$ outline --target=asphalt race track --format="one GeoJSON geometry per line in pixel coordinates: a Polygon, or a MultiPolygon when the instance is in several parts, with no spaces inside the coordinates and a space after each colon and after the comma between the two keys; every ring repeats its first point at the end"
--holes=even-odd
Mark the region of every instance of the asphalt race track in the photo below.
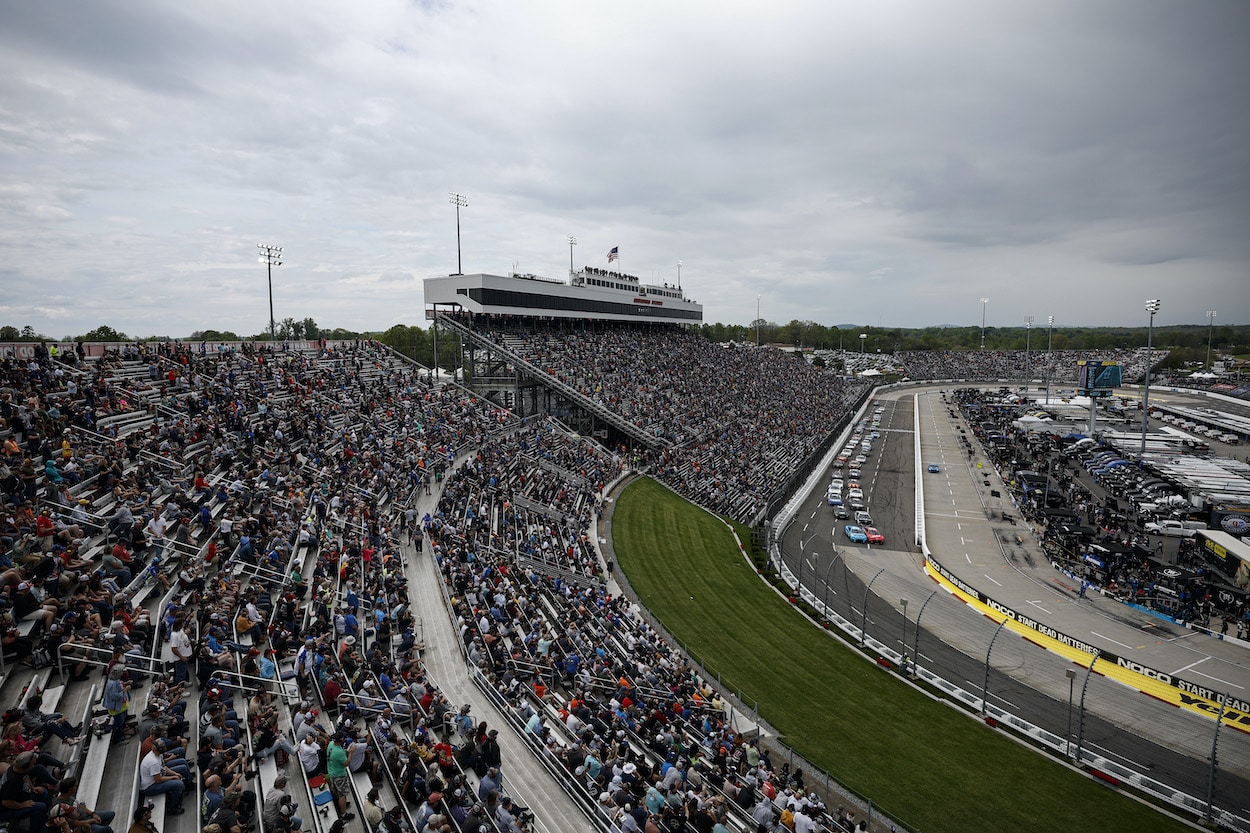
{"type": "MultiPolygon", "coordinates": [[[[806,498],[781,537],[782,556],[807,589],[853,622],[864,618],[865,583],[871,582],[866,621],[869,633],[898,649],[906,638],[908,656],[918,645],[917,663],[980,697],[986,678],[986,653],[993,639],[987,697],[996,704],[1062,737],[1067,733],[1071,714],[1071,741],[1202,800],[1207,794],[1215,720],[1162,702],[1092,673],[1080,708],[1085,670],[1005,629],[994,638],[999,626],[941,589],[923,572],[921,551],[915,544],[915,447],[913,403],[919,393],[923,462],[939,462],[943,472],[924,475],[927,540],[935,558],[969,584],[1046,624],[1154,668],[1190,675],[1209,672],[1219,689],[1250,697],[1250,657],[1244,647],[1218,641],[1098,596],[1079,600],[1070,580],[1052,568],[1026,528],[999,521],[1004,506],[988,494],[992,488],[1007,496],[1001,485],[963,451],[957,440],[959,418],[951,419],[937,387],[883,392],[868,408],[885,405],[882,428],[860,478],[868,508],[886,545],[850,544],[825,499],[824,488],[836,469],[826,472],[814,493],[806,498]],[[1064,672],[1076,669],[1072,682],[1064,672]]],[[[1220,729],[1214,794],[1216,807],[1250,818],[1250,734],[1225,726],[1220,729]]]]}

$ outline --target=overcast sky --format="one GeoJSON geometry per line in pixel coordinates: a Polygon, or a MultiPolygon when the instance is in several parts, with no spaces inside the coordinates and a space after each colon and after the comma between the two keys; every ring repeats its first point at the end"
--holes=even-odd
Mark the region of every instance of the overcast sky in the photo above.
{"type": "Polygon", "coordinates": [[[759,306],[765,319],[908,326],[980,324],[983,296],[990,326],[1022,325],[1026,314],[1067,324],[1145,325],[1145,300],[1163,299],[1157,323],[1206,323],[1205,309],[1218,309],[1217,324],[1250,322],[1250,4],[1238,0],[808,2],[307,2],[0,2],[0,322],[60,337],[107,324],[134,336],[187,334],[208,327],[252,334],[268,327],[267,288],[257,242],[282,244],[286,262],[273,273],[276,315],[360,330],[423,322],[421,279],[456,271],[455,215],[447,192],[462,192],[463,271],[567,276],[570,234],[578,265],[605,266],[608,249],[619,245],[625,270],[658,283],[680,279],[710,321],[748,323],[759,306]]]}

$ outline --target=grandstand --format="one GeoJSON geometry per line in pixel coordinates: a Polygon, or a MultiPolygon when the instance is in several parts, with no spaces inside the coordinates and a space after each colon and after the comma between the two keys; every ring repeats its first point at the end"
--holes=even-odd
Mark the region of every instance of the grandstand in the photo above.
{"type": "MultiPolygon", "coordinates": [[[[35,742],[49,777],[71,775],[79,802],[178,833],[233,813],[256,830],[394,830],[567,829],[569,811],[539,783],[552,782],[598,830],[630,825],[624,809],[753,829],[746,798],[787,785],[726,720],[719,695],[608,589],[593,529],[607,489],[631,466],[649,465],[695,500],[744,519],[758,514],[766,499],[833,427],[860,389],[769,351],[711,349],[687,331],[650,324],[603,333],[604,345],[623,345],[614,370],[597,366],[595,378],[547,373],[652,443],[600,443],[547,418],[520,415],[453,385],[431,385],[428,372],[372,342],[306,343],[275,352],[254,344],[153,344],[2,363],[6,499],[13,512],[0,539],[6,616],[3,689],[14,703],[37,691],[44,702],[13,734],[18,744],[35,742]],[[471,677],[494,707],[479,719],[445,696],[423,661],[425,621],[437,613],[455,627],[471,677]],[[544,782],[514,760],[496,777],[500,743],[489,723],[510,723],[546,773],[544,782]],[[416,609],[409,589],[434,569],[446,588],[439,610],[416,609]],[[640,400],[629,397],[641,372],[653,378],[640,400]],[[65,713],[70,729],[40,731],[65,713]],[[714,761],[706,771],[688,765],[697,757],[714,761]]],[[[523,332],[492,332],[536,368],[564,366],[587,344],[571,327],[563,355],[544,355],[523,332]]]]}

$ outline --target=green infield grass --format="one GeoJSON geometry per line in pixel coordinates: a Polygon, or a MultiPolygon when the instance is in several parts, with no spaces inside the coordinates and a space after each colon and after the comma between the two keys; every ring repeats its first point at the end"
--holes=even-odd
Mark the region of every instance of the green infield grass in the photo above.
{"type": "Polygon", "coordinates": [[[726,691],[740,691],[746,704],[758,702],[760,716],[782,734],[785,743],[912,830],[959,833],[976,830],[1049,832],[1085,830],[1164,833],[1189,828],[1005,738],[962,712],[922,695],[890,673],[858,657],[805,619],[758,576],[723,523],[652,480],[643,478],[630,485],[617,501],[611,526],[616,559],[644,604],[709,669],[719,673],[726,691]]]}

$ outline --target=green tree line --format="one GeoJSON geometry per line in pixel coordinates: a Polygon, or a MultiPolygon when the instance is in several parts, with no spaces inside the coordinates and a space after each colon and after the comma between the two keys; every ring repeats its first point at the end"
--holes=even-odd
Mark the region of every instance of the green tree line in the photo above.
{"type": "MultiPolygon", "coordinates": [[[[746,324],[703,324],[697,329],[712,342],[756,342],[797,346],[803,348],[890,353],[903,350],[969,350],[981,348],[980,327],[901,328],[830,326],[795,319],[784,325],[762,319],[746,324]]],[[[1153,335],[1154,346],[1171,351],[1169,366],[1205,361],[1209,336],[1213,355],[1250,353],[1250,325],[1219,325],[1212,329],[1201,325],[1156,326],[1153,335]]],[[[278,340],[375,338],[427,367],[434,362],[433,332],[416,325],[397,324],[385,330],[358,332],[341,328],[323,329],[311,317],[300,320],[285,317],[276,327],[278,340]]],[[[1143,347],[1147,339],[1146,328],[1078,327],[1055,327],[1049,337],[1055,350],[1089,350],[1143,347]]],[[[1031,327],[986,327],[985,349],[998,350],[1046,350],[1048,335],[1045,325],[1031,327]]],[[[229,330],[203,329],[179,339],[194,341],[269,341],[269,331],[244,336],[229,330]]],[[[63,341],[126,342],[137,339],[103,324],[84,333],[58,339],[63,341]]],[[[36,332],[31,326],[0,325],[0,342],[57,340],[36,332]]],[[[459,365],[459,341],[453,334],[439,340],[438,349],[441,367],[452,368],[459,365]]],[[[169,336],[146,336],[143,340],[165,339],[169,336]]]]}
{"type": "MultiPolygon", "coordinates": [[[[754,343],[758,335],[760,343],[790,345],[806,348],[889,353],[902,350],[968,350],[981,348],[981,331],[979,327],[948,327],[902,328],[827,326],[810,321],[793,320],[784,325],[761,319],[746,325],[705,324],[699,329],[708,339],[717,342],[732,341],[754,343]]],[[[1213,353],[1243,354],[1250,350],[1250,325],[1222,325],[1212,328],[1202,325],[1155,326],[1153,336],[1154,346],[1188,355],[1201,353],[1194,360],[1203,360],[1210,335],[1213,353]]],[[[1147,327],[1136,328],[1090,327],[1055,327],[1050,335],[1053,350],[1107,349],[1143,347],[1147,344],[1147,327]]],[[[1048,337],[1045,324],[1031,327],[986,327],[984,348],[994,350],[1046,350],[1048,337]]]]}

